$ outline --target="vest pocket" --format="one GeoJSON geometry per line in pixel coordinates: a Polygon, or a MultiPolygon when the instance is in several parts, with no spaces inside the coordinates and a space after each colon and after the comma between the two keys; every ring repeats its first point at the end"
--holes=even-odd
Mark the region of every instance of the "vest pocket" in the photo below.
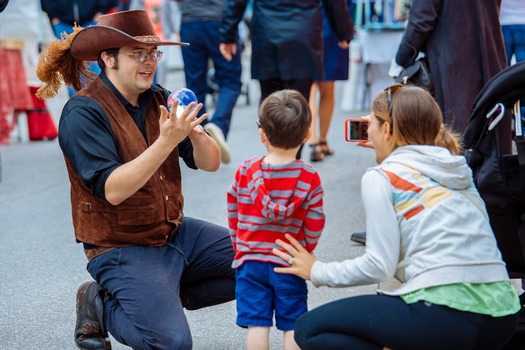
{"type": "Polygon", "coordinates": [[[117,215],[117,221],[119,225],[132,226],[139,226],[150,225],[154,223],[157,216],[154,209],[134,209],[132,210],[118,210],[117,215]]]}

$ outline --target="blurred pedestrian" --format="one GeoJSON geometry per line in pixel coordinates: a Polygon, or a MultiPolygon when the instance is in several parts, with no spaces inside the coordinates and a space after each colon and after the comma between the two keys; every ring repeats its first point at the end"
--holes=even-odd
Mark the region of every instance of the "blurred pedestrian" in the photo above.
{"type": "MultiPolygon", "coordinates": [[[[309,142],[310,150],[310,161],[314,162],[321,161],[326,157],[334,154],[333,149],[328,146],[327,138],[335,104],[335,81],[348,80],[349,74],[349,43],[346,41],[339,41],[337,37],[331,28],[326,15],[326,11],[323,5],[323,64],[326,77],[322,80],[316,80],[312,85],[309,102],[312,112],[312,119],[311,134],[309,142]],[[319,93],[319,103],[317,103],[317,96],[319,93]]],[[[347,2],[350,26],[353,28],[353,9],[354,5],[351,0],[344,0],[347,2]]]]}
{"type": "MultiPolygon", "coordinates": [[[[204,128],[217,143],[221,151],[221,161],[228,164],[231,158],[230,151],[226,141],[228,136],[233,110],[241,90],[241,77],[242,71],[241,58],[242,47],[238,34],[234,40],[235,50],[239,53],[227,61],[221,54],[219,50],[221,39],[219,30],[223,16],[223,11],[226,4],[225,0],[176,0],[181,14],[180,39],[184,42],[190,42],[190,46],[181,48],[184,65],[184,70],[186,82],[186,87],[195,92],[197,99],[205,105],[206,96],[209,91],[207,75],[211,60],[214,70],[214,81],[218,86],[218,95],[213,116],[208,120],[204,122],[204,128]]],[[[206,113],[206,106],[204,106],[200,113],[206,113]]]]}
{"type": "Polygon", "coordinates": [[[501,4],[500,21],[505,45],[505,49],[507,56],[507,62],[510,66],[513,55],[515,57],[515,61],[518,62],[525,60],[525,0],[502,0],[501,4]]]}
{"type": "MultiPolygon", "coordinates": [[[[73,27],[75,24],[83,27],[91,26],[97,24],[98,19],[101,15],[105,14],[114,9],[119,5],[119,0],[40,0],[42,9],[48,16],[56,38],[60,40],[62,33],[69,34],[73,32],[73,27]]],[[[89,63],[89,70],[96,74],[100,73],[100,67],[94,62],[89,63]]],[[[68,87],[69,96],[74,96],[75,91],[72,87],[68,87]]]]}
{"type": "MultiPolygon", "coordinates": [[[[322,12],[321,1],[325,4],[327,18],[337,37],[338,41],[350,42],[353,34],[348,18],[348,9],[345,1],[313,0],[294,1],[286,0],[254,0],[252,18],[250,24],[250,31],[252,47],[251,64],[251,77],[258,80],[261,88],[261,102],[273,92],[284,89],[293,89],[298,91],[308,100],[310,96],[310,91],[313,80],[324,80],[324,71],[322,63],[323,52],[322,27],[322,12]]],[[[242,20],[248,0],[227,0],[222,23],[220,28],[221,38],[220,50],[223,56],[229,61],[240,54],[237,49],[237,25],[242,20]]],[[[301,149],[298,150],[297,159],[301,154],[301,149]]]]}
{"type": "Polygon", "coordinates": [[[465,0],[461,1],[451,0],[413,0],[410,8],[407,26],[395,58],[396,64],[406,68],[414,63],[420,51],[426,55],[434,84],[435,97],[443,113],[445,123],[458,132],[463,132],[470,117],[475,98],[487,82],[497,73],[507,66],[504,43],[499,22],[499,17],[501,0],[465,0]]]}
{"type": "Polygon", "coordinates": [[[297,150],[307,140],[311,123],[311,113],[307,101],[299,92],[292,90],[281,90],[268,96],[260,106],[259,135],[268,152],[266,156],[258,156],[244,161],[236,172],[235,179],[227,195],[229,228],[235,253],[233,264],[236,274],[237,325],[248,328],[247,341],[247,350],[269,349],[269,334],[275,314],[276,328],[284,332],[284,350],[298,349],[293,332],[295,320],[307,310],[307,286],[305,280],[296,276],[275,274],[274,267],[293,265],[293,259],[285,262],[272,253],[272,248],[276,248],[275,239],[284,239],[284,233],[292,234],[310,253],[315,249],[326,221],[323,211],[323,191],[319,175],[311,165],[295,158],[297,150]]]}

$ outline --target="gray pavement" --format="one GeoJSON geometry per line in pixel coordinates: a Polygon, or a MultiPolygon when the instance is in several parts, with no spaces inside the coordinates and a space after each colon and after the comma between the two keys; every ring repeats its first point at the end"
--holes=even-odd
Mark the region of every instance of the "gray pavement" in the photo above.
{"type": "MultiPolygon", "coordinates": [[[[75,294],[79,285],[90,278],[85,269],[86,260],[81,246],[75,243],[71,219],[69,196],[69,182],[58,143],[54,141],[20,142],[0,146],[2,165],[2,179],[0,183],[0,349],[47,350],[74,349],[73,332],[75,321],[75,294]]],[[[314,164],[321,176],[325,192],[326,227],[315,254],[323,261],[337,261],[357,256],[363,252],[364,248],[350,241],[350,233],[364,229],[363,210],[360,199],[360,178],[366,168],[375,164],[373,151],[360,148],[343,140],[343,122],[346,117],[360,115],[364,113],[345,113],[337,109],[334,114],[329,141],[336,153],[322,162],[314,164]]],[[[226,192],[241,161],[265,151],[258,139],[256,124],[257,117],[258,85],[250,80],[251,105],[246,105],[244,97],[240,97],[234,113],[229,140],[233,160],[213,174],[183,168],[183,191],[185,195],[185,215],[191,216],[226,225],[226,192]]],[[[187,313],[194,340],[194,349],[244,349],[246,331],[235,325],[235,302],[187,313]]],[[[309,285],[309,308],[347,296],[374,292],[378,285],[339,289],[317,288],[309,285]]],[[[64,90],[58,97],[48,102],[48,106],[56,120],[67,97],[64,90]]],[[[173,71],[170,76],[168,88],[173,89],[184,86],[182,72],[173,71]]],[[[271,349],[282,349],[281,332],[271,331],[271,349]]],[[[129,349],[113,340],[113,350],[129,349]]],[[[304,149],[302,159],[309,160],[309,149],[304,149]]],[[[337,92],[338,106],[343,97],[339,86],[337,92]]]]}

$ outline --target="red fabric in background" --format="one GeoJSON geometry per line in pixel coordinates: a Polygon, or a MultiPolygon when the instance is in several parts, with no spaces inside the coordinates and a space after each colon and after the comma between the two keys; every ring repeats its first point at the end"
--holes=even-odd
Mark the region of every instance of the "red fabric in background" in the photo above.
{"type": "Polygon", "coordinates": [[[0,144],[8,144],[10,140],[10,134],[13,128],[12,122],[8,118],[10,113],[15,109],[20,109],[24,110],[33,108],[30,91],[27,85],[27,80],[22,59],[22,54],[20,50],[0,49],[0,144]]]}
{"type": "Polygon", "coordinates": [[[33,141],[36,140],[50,140],[55,139],[58,135],[57,128],[52,117],[47,108],[45,100],[42,100],[35,96],[35,94],[39,87],[37,86],[30,86],[29,90],[31,94],[33,110],[26,110],[28,123],[29,139],[33,141]]]}

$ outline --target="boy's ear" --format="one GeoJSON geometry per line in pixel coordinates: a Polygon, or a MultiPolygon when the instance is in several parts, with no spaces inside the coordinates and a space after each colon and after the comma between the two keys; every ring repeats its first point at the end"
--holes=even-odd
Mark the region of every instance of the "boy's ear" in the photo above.
{"type": "Polygon", "coordinates": [[[260,137],[262,143],[264,143],[268,141],[268,137],[267,136],[263,130],[264,129],[260,128],[258,130],[260,137]]]}

